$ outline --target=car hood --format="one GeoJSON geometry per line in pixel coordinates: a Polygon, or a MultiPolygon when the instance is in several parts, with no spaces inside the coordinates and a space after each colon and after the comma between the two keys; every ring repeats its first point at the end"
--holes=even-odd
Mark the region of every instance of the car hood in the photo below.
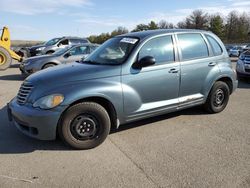
{"type": "Polygon", "coordinates": [[[33,46],[28,49],[33,50],[34,50],[41,47],[46,47],[46,45],[43,44],[39,45],[33,46]]]}
{"type": "Polygon", "coordinates": [[[28,58],[24,61],[29,62],[34,62],[40,60],[38,61],[50,58],[53,58],[57,56],[55,55],[39,55],[41,56],[36,56],[28,58]]]}
{"type": "Polygon", "coordinates": [[[26,81],[30,82],[34,85],[44,84],[49,85],[64,85],[70,82],[75,82],[88,80],[93,79],[98,79],[106,77],[111,77],[120,75],[121,67],[121,65],[113,66],[115,65],[102,65],[86,64],[78,63],[74,62],[76,63],[65,64],[46,69],[33,74],[26,79],[26,81]]]}

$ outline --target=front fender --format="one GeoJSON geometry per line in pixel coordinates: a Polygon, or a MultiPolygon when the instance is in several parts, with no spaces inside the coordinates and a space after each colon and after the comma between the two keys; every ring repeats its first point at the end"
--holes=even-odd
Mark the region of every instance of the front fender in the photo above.
{"type": "Polygon", "coordinates": [[[69,106],[77,101],[87,98],[94,97],[99,97],[107,100],[112,103],[116,111],[118,118],[122,123],[123,119],[123,104],[122,89],[120,81],[120,77],[110,77],[112,78],[107,78],[91,80],[76,82],[65,85],[58,88],[56,88],[50,91],[46,91],[46,93],[59,93],[63,94],[65,98],[64,99],[63,103],[61,105],[65,106],[69,106]]]}

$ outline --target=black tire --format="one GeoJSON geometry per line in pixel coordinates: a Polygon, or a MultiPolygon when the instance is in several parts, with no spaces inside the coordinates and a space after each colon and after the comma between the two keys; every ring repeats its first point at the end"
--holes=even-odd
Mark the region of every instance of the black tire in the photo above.
{"type": "Polygon", "coordinates": [[[96,147],[101,144],[105,140],[108,135],[110,131],[111,123],[110,118],[105,108],[98,104],[93,102],[84,102],[75,105],[71,107],[64,113],[62,118],[58,126],[58,132],[61,139],[68,145],[76,149],[90,149],[96,147]]]}
{"type": "Polygon", "coordinates": [[[224,110],[228,103],[230,95],[230,91],[228,86],[225,82],[219,81],[217,81],[213,86],[210,92],[206,102],[204,106],[204,108],[207,112],[212,113],[218,113],[224,110]]]}
{"type": "Polygon", "coordinates": [[[44,54],[49,55],[50,55],[54,53],[54,51],[48,51],[44,54]]]}
{"type": "Polygon", "coordinates": [[[5,70],[10,67],[10,66],[12,62],[12,58],[10,54],[5,48],[1,47],[0,48],[0,70],[5,70]]]}
{"type": "Polygon", "coordinates": [[[56,66],[56,65],[52,63],[47,63],[49,64],[45,64],[42,69],[45,69],[56,66]]]}

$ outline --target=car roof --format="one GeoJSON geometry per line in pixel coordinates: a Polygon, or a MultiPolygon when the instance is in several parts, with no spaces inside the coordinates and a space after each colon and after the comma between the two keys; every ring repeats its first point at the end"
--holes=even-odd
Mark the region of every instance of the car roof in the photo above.
{"type": "Polygon", "coordinates": [[[99,46],[101,45],[90,43],[85,43],[81,44],[75,44],[70,46],[70,48],[80,46],[99,46]]]}
{"type": "Polygon", "coordinates": [[[121,35],[118,36],[123,37],[132,37],[139,38],[141,40],[145,38],[146,38],[157,35],[171,33],[189,32],[191,33],[194,32],[200,32],[205,33],[203,32],[208,32],[208,31],[193,29],[158,29],[156,30],[150,30],[137,32],[133,32],[121,35]]]}
{"type": "Polygon", "coordinates": [[[80,37],[68,36],[64,36],[60,38],[65,39],[82,39],[86,40],[88,38],[80,37]]]}

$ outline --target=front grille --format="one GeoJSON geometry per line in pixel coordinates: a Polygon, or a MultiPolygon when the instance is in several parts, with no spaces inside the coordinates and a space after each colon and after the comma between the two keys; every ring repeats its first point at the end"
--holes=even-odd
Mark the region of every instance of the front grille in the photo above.
{"type": "Polygon", "coordinates": [[[26,103],[28,97],[32,90],[33,86],[30,82],[24,81],[19,90],[17,97],[17,102],[22,105],[26,103]]]}
{"type": "Polygon", "coordinates": [[[245,73],[246,72],[250,73],[250,69],[245,69],[245,73]]]}

